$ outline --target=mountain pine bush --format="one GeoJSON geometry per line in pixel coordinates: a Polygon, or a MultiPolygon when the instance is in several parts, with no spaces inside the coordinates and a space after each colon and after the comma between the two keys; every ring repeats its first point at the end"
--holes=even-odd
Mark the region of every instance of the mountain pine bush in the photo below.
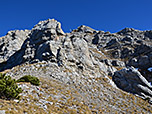
{"type": "Polygon", "coordinates": [[[19,97],[19,95],[22,91],[22,89],[18,87],[17,83],[16,85],[16,80],[15,79],[11,79],[11,77],[9,76],[4,75],[6,74],[1,74],[0,72],[0,98],[5,99],[18,99],[19,97]]]}
{"type": "Polygon", "coordinates": [[[38,78],[30,75],[26,75],[17,80],[17,82],[29,82],[34,85],[39,86],[40,84],[40,82],[38,78]]]}

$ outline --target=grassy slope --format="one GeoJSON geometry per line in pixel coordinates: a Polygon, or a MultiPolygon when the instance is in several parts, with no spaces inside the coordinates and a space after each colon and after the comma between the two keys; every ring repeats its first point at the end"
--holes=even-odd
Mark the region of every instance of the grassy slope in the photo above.
{"type": "MultiPolygon", "coordinates": [[[[140,98],[122,91],[114,88],[109,84],[107,79],[103,77],[96,79],[96,83],[100,83],[104,86],[104,90],[101,90],[95,86],[92,88],[96,91],[93,92],[100,91],[103,93],[102,96],[97,96],[95,97],[88,94],[82,94],[82,92],[86,93],[86,90],[82,88],[84,87],[75,87],[72,85],[67,85],[55,80],[40,78],[41,82],[41,84],[39,88],[41,90],[37,91],[33,90],[32,92],[27,94],[26,96],[22,96],[20,102],[18,103],[14,101],[12,101],[0,100],[0,110],[6,110],[6,113],[17,114],[21,114],[26,112],[29,113],[39,114],[44,113],[42,114],[49,113],[54,113],[52,114],[61,113],[69,113],[73,114],[78,113],[87,113],[89,114],[98,112],[99,113],[152,113],[152,109],[151,111],[152,106],[146,101],[140,98]],[[42,101],[42,99],[52,103],[46,103],[47,109],[42,108],[41,106],[37,106],[36,104],[39,103],[40,98],[42,101]],[[92,102],[91,104],[91,100],[97,101],[98,98],[98,103],[92,102]],[[37,94],[38,98],[34,96],[37,94]],[[43,94],[40,94],[42,90],[43,94]],[[80,88],[83,90],[79,91],[80,88]],[[88,98],[90,99],[88,102],[88,98]]],[[[33,88],[33,86],[27,83],[20,83],[29,87],[29,89],[33,88]]],[[[26,91],[23,92],[26,93],[26,91]]]]}

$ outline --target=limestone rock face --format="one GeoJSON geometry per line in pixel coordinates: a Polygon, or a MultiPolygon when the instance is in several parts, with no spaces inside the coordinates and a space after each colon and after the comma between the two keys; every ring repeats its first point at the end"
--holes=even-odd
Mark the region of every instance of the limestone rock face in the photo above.
{"type": "Polygon", "coordinates": [[[3,38],[0,40],[4,40],[1,45],[2,49],[1,65],[1,69],[11,68],[12,67],[18,65],[27,61],[30,61],[34,59],[39,59],[41,62],[43,59],[46,60],[46,58],[51,58],[49,57],[54,55],[53,54],[51,50],[51,41],[54,40],[59,40],[59,36],[62,35],[64,35],[64,33],[61,28],[61,24],[55,20],[53,19],[47,19],[49,20],[39,22],[38,24],[34,26],[34,27],[30,32],[28,31],[21,31],[9,32],[8,35],[4,36],[7,38],[3,38]],[[7,61],[7,63],[6,64],[3,62],[7,61]]]}
{"type": "Polygon", "coordinates": [[[13,54],[16,54],[14,53],[21,49],[22,46],[24,41],[28,38],[28,34],[30,33],[30,30],[23,30],[25,31],[21,30],[17,30],[13,31],[9,31],[6,36],[0,38],[0,63],[7,61],[13,54]]]}

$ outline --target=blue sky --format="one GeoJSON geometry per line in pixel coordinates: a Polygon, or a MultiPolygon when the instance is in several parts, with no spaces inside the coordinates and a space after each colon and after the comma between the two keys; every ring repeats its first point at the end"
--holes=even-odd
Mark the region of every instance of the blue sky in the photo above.
{"type": "Polygon", "coordinates": [[[129,27],[141,30],[152,30],[152,0],[27,0],[23,1],[19,0],[4,0],[0,2],[0,36],[2,36],[6,34],[9,30],[22,29],[30,29],[41,20],[44,20],[50,18],[54,18],[60,22],[61,22],[63,30],[68,33],[71,29],[76,29],[78,26],[83,25],[87,25],[97,30],[101,30],[113,32],[116,32],[126,27],[129,27]]]}

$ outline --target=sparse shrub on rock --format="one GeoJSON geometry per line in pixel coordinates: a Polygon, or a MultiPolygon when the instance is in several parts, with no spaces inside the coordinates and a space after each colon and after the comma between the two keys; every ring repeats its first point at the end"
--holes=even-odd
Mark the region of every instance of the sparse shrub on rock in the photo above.
{"type": "Polygon", "coordinates": [[[19,95],[22,91],[22,89],[18,87],[17,83],[16,85],[16,80],[15,79],[11,79],[11,77],[9,76],[4,75],[6,74],[1,74],[0,72],[0,98],[5,99],[18,99],[19,97],[19,95]]]}
{"type": "Polygon", "coordinates": [[[40,84],[40,82],[38,78],[30,75],[26,75],[17,80],[17,82],[29,82],[34,85],[39,86],[40,84]]]}

